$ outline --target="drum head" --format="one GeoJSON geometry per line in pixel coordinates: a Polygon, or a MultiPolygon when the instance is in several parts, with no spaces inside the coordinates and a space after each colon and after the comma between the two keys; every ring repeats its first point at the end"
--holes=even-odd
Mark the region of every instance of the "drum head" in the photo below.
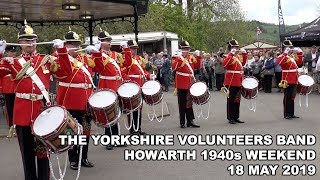
{"type": "Polygon", "coordinates": [[[90,105],[90,106],[98,108],[103,108],[107,107],[111,105],[116,101],[117,97],[117,96],[114,92],[106,90],[101,90],[103,91],[100,91],[93,93],[91,97],[90,97],[88,101],[90,105]]]}
{"type": "Polygon", "coordinates": [[[55,106],[51,107],[42,112],[41,113],[36,119],[34,122],[33,126],[33,130],[36,135],[40,136],[44,136],[48,135],[56,130],[62,123],[65,117],[65,112],[63,108],[58,106],[55,106]]]}
{"type": "Polygon", "coordinates": [[[119,96],[127,98],[130,98],[138,94],[140,89],[139,85],[135,84],[137,83],[128,82],[127,83],[123,83],[118,89],[117,91],[119,95],[119,96]]]}
{"type": "Polygon", "coordinates": [[[314,80],[311,76],[307,75],[300,75],[298,78],[298,82],[302,85],[308,87],[312,86],[315,82],[314,81],[314,80]]]}
{"type": "Polygon", "coordinates": [[[190,88],[190,94],[194,96],[200,96],[204,94],[205,94],[205,93],[207,89],[206,83],[205,85],[203,82],[197,82],[193,84],[190,88]]]}
{"type": "Polygon", "coordinates": [[[242,86],[246,89],[254,89],[258,87],[258,81],[254,78],[252,78],[248,77],[250,78],[245,78],[242,82],[242,86]]]}
{"type": "Polygon", "coordinates": [[[148,95],[153,95],[159,92],[161,88],[161,85],[156,81],[148,81],[142,86],[142,90],[143,94],[148,95]]]}

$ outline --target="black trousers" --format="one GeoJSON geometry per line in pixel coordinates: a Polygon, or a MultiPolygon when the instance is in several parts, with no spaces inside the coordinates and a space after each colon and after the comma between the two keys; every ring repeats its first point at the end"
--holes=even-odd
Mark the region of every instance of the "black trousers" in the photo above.
{"type": "Polygon", "coordinates": [[[259,74],[255,74],[253,75],[256,79],[257,77],[258,83],[258,88],[259,90],[262,86],[263,82],[262,83],[263,79],[262,77],[261,79],[260,72],[259,74]]]}
{"type": "Polygon", "coordinates": [[[205,78],[205,81],[207,85],[210,90],[212,89],[212,77],[211,73],[208,73],[208,78],[205,78]]]}
{"type": "Polygon", "coordinates": [[[271,93],[272,91],[272,83],[273,75],[265,75],[264,78],[264,91],[267,93],[271,93]]]}
{"type": "MultiPolygon", "coordinates": [[[[72,116],[74,118],[82,125],[84,124],[87,119],[85,119],[85,117],[86,111],[82,110],[68,110],[68,111],[72,116]]],[[[79,160],[80,146],[73,146],[68,152],[69,157],[69,161],[72,162],[76,162],[76,164],[79,160]]],[[[88,157],[88,150],[90,137],[88,136],[87,135],[86,142],[88,144],[83,146],[82,157],[80,158],[84,159],[87,159],[88,157]]]]}
{"type": "Polygon", "coordinates": [[[119,135],[118,123],[115,124],[110,127],[106,127],[105,130],[105,135],[107,135],[111,137],[111,135],[119,135]]]}
{"type": "Polygon", "coordinates": [[[227,119],[230,120],[235,120],[239,119],[240,111],[240,105],[241,95],[240,91],[241,87],[230,86],[229,91],[230,91],[229,98],[227,98],[227,119]]]}
{"type": "Polygon", "coordinates": [[[289,84],[289,86],[288,87],[284,89],[284,97],[283,101],[284,109],[284,117],[292,117],[294,114],[294,101],[297,91],[297,85],[295,84],[289,84]]]}
{"type": "Polygon", "coordinates": [[[224,80],[224,78],[225,74],[217,74],[215,75],[216,81],[216,86],[217,90],[219,90],[220,91],[223,86],[224,80]]]}
{"type": "Polygon", "coordinates": [[[13,126],[13,112],[15,97],[15,93],[11,93],[13,94],[4,94],[6,108],[8,119],[8,125],[9,127],[13,126]]]}
{"type": "MultiPolygon", "coordinates": [[[[130,129],[130,133],[136,132],[134,131],[137,130],[137,132],[141,131],[142,113],[142,108],[139,108],[139,109],[133,112],[132,111],[133,119],[133,124],[130,129]],[[138,117],[138,111],[140,113],[139,120],[138,117]]],[[[131,115],[130,113],[127,117],[129,126],[131,125],[131,115]]]]}
{"type": "Polygon", "coordinates": [[[50,176],[49,161],[47,157],[37,157],[37,167],[38,171],[36,171],[35,154],[35,139],[29,126],[18,126],[17,124],[16,128],[16,132],[18,139],[21,153],[24,170],[25,180],[49,180],[50,176]]]}
{"type": "Polygon", "coordinates": [[[193,110],[192,105],[190,108],[186,108],[187,104],[187,101],[190,101],[190,98],[189,100],[187,99],[192,97],[188,97],[189,90],[183,89],[177,89],[178,100],[179,110],[180,121],[180,125],[185,125],[185,120],[187,120],[187,124],[191,124],[193,120],[194,119],[195,119],[193,110]]]}
{"type": "Polygon", "coordinates": [[[275,72],[276,84],[278,88],[280,88],[279,85],[280,82],[282,78],[282,72],[275,72]]]}

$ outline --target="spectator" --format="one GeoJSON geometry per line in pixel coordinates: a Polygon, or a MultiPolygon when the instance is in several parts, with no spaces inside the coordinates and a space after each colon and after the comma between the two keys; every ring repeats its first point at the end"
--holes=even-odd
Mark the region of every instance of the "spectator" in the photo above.
{"type": "Polygon", "coordinates": [[[317,61],[314,75],[315,83],[317,84],[317,88],[319,95],[320,93],[320,56],[317,61]]]}
{"type": "MultiPolygon", "coordinates": [[[[278,64],[276,64],[276,58],[274,59],[275,65],[275,71],[276,85],[278,88],[278,92],[281,92],[281,87],[280,89],[279,84],[282,78],[282,69],[280,65],[278,64]]],[[[277,51],[277,55],[278,57],[281,53],[280,51],[277,51]]]]}
{"type": "Polygon", "coordinates": [[[211,68],[213,65],[212,58],[211,60],[211,55],[208,53],[204,53],[204,60],[202,64],[202,75],[204,79],[204,80],[209,88],[209,89],[211,92],[213,88],[212,87],[212,73],[211,68]]]}
{"type": "Polygon", "coordinates": [[[304,59],[305,66],[309,67],[308,68],[308,71],[310,76],[314,77],[314,73],[315,74],[317,73],[316,69],[317,61],[318,60],[320,55],[317,51],[317,47],[316,46],[312,46],[310,53],[305,54],[304,59]]]}
{"type": "Polygon", "coordinates": [[[151,60],[152,64],[154,64],[154,63],[157,58],[156,53],[152,53],[151,57],[152,61],[151,60]]]}
{"type": "Polygon", "coordinates": [[[219,53],[220,51],[219,49],[218,56],[216,56],[215,61],[214,60],[213,64],[215,67],[215,71],[216,85],[217,91],[220,91],[223,86],[224,79],[225,73],[225,69],[222,63],[222,59],[224,54],[223,53],[219,53]]]}
{"type": "Polygon", "coordinates": [[[252,71],[252,75],[259,81],[259,90],[262,90],[261,85],[262,87],[261,78],[261,70],[263,65],[260,60],[260,56],[259,55],[255,55],[254,57],[255,61],[251,63],[250,68],[251,66],[252,71]]]}
{"type": "Polygon", "coordinates": [[[271,93],[272,91],[272,81],[274,74],[275,60],[273,51],[269,51],[267,54],[264,66],[263,69],[264,67],[264,89],[265,93],[271,93]]]}
{"type": "Polygon", "coordinates": [[[163,59],[162,73],[163,81],[165,89],[164,91],[168,92],[169,91],[170,77],[171,63],[166,52],[165,54],[164,52],[163,59]]]}
{"type": "Polygon", "coordinates": [[[162,73],[161,72],[163,64],[162,54],[160,53],[158,53],[157,56],[156,61],[155,59],[154,64],[157,68],[157,80],[161,83],[159,84],[163,85],[162,73]]]}
{"type": "Polygon", "coordinates": [[[252,54],[253,53],[248,53],[248,59],[244,67],[244,72],[245,76],[251,76],[252,75],[252,71],[251,66],[250,66],[253,61],[254,63],[254,58],[252,54]]]}

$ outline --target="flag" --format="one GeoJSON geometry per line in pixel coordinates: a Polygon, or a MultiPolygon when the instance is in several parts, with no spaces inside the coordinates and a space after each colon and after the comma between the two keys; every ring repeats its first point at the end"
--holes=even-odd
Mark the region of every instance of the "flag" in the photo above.
{"type": "Polygon", "coordinates": [[[258,35],[262,33],[259,27],[257,27],[257,35],[258,35]]]}

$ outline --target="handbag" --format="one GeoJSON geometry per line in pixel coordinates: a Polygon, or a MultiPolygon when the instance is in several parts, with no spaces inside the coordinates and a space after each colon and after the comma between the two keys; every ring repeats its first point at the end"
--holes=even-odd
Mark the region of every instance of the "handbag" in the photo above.
{"type": "Polygon", "coordinates": [[[272,69],[264,69],[263,73],[262,73],[264,76],[269,75],[274,75],[275,71],[274,68],[270,68],[272,69]]]}

